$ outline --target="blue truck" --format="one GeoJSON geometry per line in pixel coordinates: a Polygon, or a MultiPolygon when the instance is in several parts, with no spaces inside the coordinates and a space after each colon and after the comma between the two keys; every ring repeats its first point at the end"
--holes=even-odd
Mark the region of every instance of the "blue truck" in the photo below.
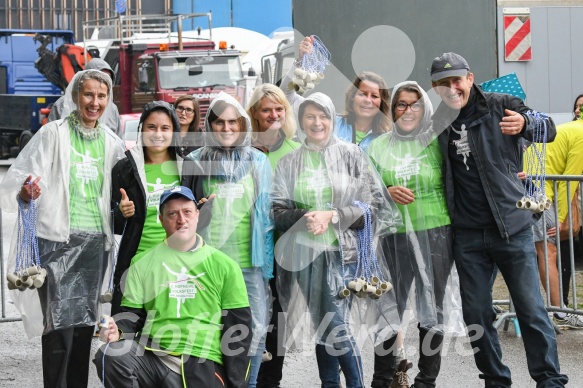
{"type": "Polygon", "coordinates": [[[64,44],[74,44],[74,33],[69,30],[22,30],[0,29],[0,158],[15,157],[44,123],[50,107],[62,94],[62,89],[50,81],[36,69],[35,63],[41,59],[39,55],[43,49],[55,52],[58,47],[64,44]],[[42,34],[46,41],[39,41],[37,33],[42,34]]]}

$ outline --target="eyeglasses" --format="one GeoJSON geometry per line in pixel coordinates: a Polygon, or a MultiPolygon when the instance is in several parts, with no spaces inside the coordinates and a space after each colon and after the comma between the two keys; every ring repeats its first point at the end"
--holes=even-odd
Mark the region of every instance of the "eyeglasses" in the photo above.
{"type": "Polygon", "coordinates": [[[190,115],[194,113],[194,109],[181,106],[179,106],[175,108],[178,113],[182,113],[185,112],[189,115],[190,115]]]}
{"type": "Polygon", "coordinates": [[[423,107],[423,104],[418,101],[408,104],[404,102],[398,102],[396,105],[396,110],[404,112],[408,109],[406,108],[411,108],[411,111],[416,112],[420,111],[423,107]]]}

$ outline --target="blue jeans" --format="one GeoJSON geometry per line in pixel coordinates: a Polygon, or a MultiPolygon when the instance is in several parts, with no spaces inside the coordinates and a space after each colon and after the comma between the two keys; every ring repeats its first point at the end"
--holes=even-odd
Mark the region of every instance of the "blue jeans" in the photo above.
{"type": "Polygon", "coordinates": [[[347,388],[363,388],[363,378],[360,352],[350,329],[350,323],[349,316],[353,294],[347,299],[339,299],[338,292],[344,287],[346,279],[352,279],[356,270],[356,263],[345,264],[342,272],[340,255],[338,251],[326,251],[303,270],[288,274],[290,278],[285,281],[296,282],[300,291],[305,299],[315,333],[314,337],[316,342],[316,357],[322,388],[340,388],[339,365],[342,370],[347,382],[347,388]]]}
{"type": "MultiPolygon", "coordinates": [[[[329,323],[323,330],[317,333],[316,356],[322,388],[340,388],[339,365],[345,377],[347,388],[363,388],[363,380],[362,363],[359,349],[349,329],[349,321],[346,320],[351,307],[351,300],[340,300],[337,293],[344,284],[344,279],[353,277],[356,270],[356,263],[345,264],[343,276],[340,276],[341,268],[337,267],[332,268],[332,264],[341,261],[338,252],[329,252],[328,261],[323,258],[311,266],[312,274],[321,273],[322,279],[312,278],[312,281],[317,281],[320,292],[312,295],[313,301],[319,299],[319,303],[311,303],[320,307],[312,312],[312,319],[316,319],[315,324],[319,325],[324,321],[327,314],[333,314],[329,323]],[[319,265],[324,265],[321,271],[315,270],[319,265]]],[[[349,298],[355,298],[352,294],[349,298]]]]}
{"type": "Polygon", "coordinates": [[[491,281],[494,265],[498,267],[504,278],[515,306],[522,334],[530,376],[537,382],[537,388],[548,387],[563,387],[568,381],[567,376],[560,373],[555,333],[547,314],[540,291],[536,254],[535,253],[532,231],[529,227],[506,239],[502,238],[497,228],[481,229],[468,229],[456,228],[454,232],[454,257],[460,280],[463,314],[466,325],[478,325],[484,330],[480,337],[472,327],[468,327],[472,347],[478,351],[474,355],[477,367],[481,371],[480,378],[485,380],[485,387],[510,387],[512,382],[509,368],[502,361],[502,354],[496,329],[492,326],[495,316],[492,306],[491,281]]]}
{"type": "Polygon", "coordinates": [[[263,278],[261,269],[253,267],[251,268],[242,268],[242,270],[247,290],[252,316],[252,327],[253,337],[250,350],[250,357],[251,355],[249,374],[249,388],[255,388],[259,371],[261,365],[262,355],[265,348],[265,343],[268,321],[269,302],[267,288],[267,283],[263,278]]]}
{"type": "Polygon", "coordinates": [[[342,351],[343,355],[336,355],[338,350],[325,345],[316,344],[316,356],[321,384],[322,388],[340,388],[340,379],[338,365],[341,368],[346,380],[346,388],[363,388],[362,364],[360,355],[353,349],[346,352],[342,351]]]}

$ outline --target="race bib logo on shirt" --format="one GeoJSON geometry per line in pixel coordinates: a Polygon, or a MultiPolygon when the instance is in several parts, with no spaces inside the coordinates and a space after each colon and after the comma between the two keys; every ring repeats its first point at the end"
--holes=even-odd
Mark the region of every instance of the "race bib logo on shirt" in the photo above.
{"type": "Polygon", "coordinates": [[[407,153],[404,158],[399,158],[393,155],[391,155],[393,159],[402,163],[395,167],[395,178],[404,180],[405,186],[412,176],[416,176],[420,174],[422,163],[419,161],[427,156],[426,155],[416,158],[407,153]]]}
{"type": "Polygon", "coordinates": [[[194,299],[198,291],[206,290],[197,279],[205,275],[205,272],[195,276],[186,273],[187,271],[185,267],[181,268],[180,272],[176,272],[170,269],[166,263],[162,262],[162,264],[168,273],[176,277],[176,281],[168,281],[167,284],[170,290],[169,297],[177,300],[177,318],[180,318],[180,309],[187,299],[194,299]]]}
{"type": "Polygon", "coordinates": [[[215,192],[219,198],[226,199],[239,199],[243,197],[245,191],[243,184],[235,183],[217,183],[215,192]]]}
{"type": "Polygon", "coordinates": [[[76,149],[72,147],[72,152],[82,160],[79,162],[75,162],[75,169],[76,167],[75,177],[80,180],[81,184],[81,192],[84,198],[86,197],[85,186],[91,182],[97,182],[99,178],[99,171],[97,163],[100,161],[101,157],[97,158],[92,157],[89,150],[86,150],[84,155],[76,150],[76,149]]]}
{"type": "Polygon", "coordinates": [[[318,191],[326,188],[330,187],[330,183],[328,175],[326,171],[322,169],[314,170],[307,169],[306,176],[310,176],[310,180],[307,183],[306,187],[310,190],[318,191]]]}
{"type": "MultiPolygon", "coordinates": [[[[180,182],[176,181],[169,184],[165,184],[161,182],[161,178],[157,178],[155,183],[147,183],[148,187],[152,187],[152,191],[147,194],[147,207],[154,207],[158,210],[161,195],[165,190],[175,186],[180,182]]],[[[159,217],[156,217],[156,223],[160,223],[159,217]]]]}
{"type": "Polygon", "coordinates": [[[452,129],[456,134],[460,135],[460,140],[454,140],[453,143],[457,149],[457,154],[463,156],[463,160],[467,170],[469,170],[469,166],[467,164],[467,160],[469,157],[471,152],[470,149],[467,136],[468,132],[465,128],[467,127],[463,123],[459,132],[453,126],[452,129]]]}

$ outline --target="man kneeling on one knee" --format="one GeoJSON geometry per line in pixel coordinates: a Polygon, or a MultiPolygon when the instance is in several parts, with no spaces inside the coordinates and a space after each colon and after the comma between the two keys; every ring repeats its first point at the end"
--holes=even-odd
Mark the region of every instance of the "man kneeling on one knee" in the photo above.
{"type": "Polygon", "coordinates": [[[138,386],[143,387],[241,387],[247,385],[248,353],[251,341],[251,316],[244,279],[238,264],[223,253],[205,244],[202,238],[196,234],[198,211],[193,193],[187,187],[177,187],[163,192],[160,199],[159,217],[167,238],[152,249],[134,257],[128,270],[120,313],[109,319],[106,330],[107,342],[97,353],[94,361],[99,376],[107,386],[116,387],[138,386]]]}

